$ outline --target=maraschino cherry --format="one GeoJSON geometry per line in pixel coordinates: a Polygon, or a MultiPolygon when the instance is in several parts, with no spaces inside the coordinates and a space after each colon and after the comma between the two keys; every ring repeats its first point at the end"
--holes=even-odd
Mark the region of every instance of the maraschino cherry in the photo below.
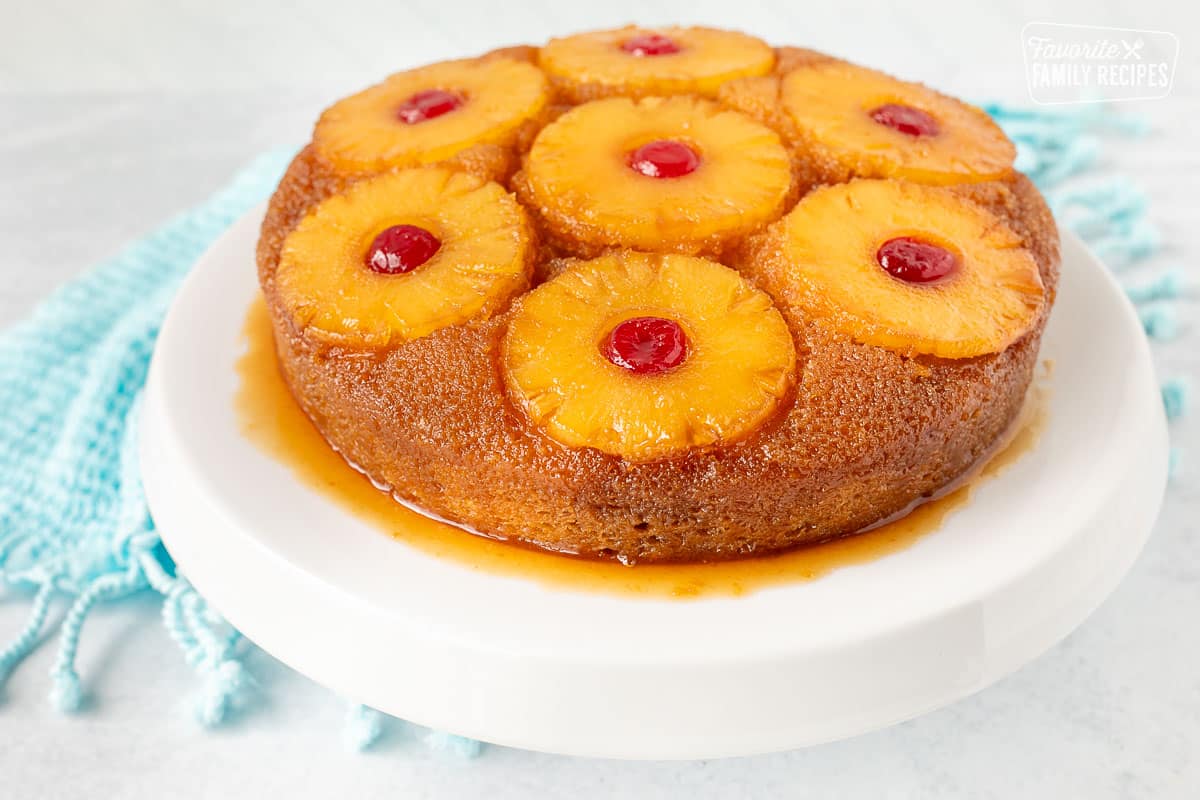
{"type": "Polygon", "coordinates": [[[684,176],[696,170],[700,163],[700,155],[687,144],[672,140],[657,140],[642,145],[631,152],[628,161],[630,168],[648,177],[659,178],[675,178],[684,176]]]}
{"type": "Polygon", "coordinates": [[[900,104],[890,103],[877,107],[868,113],[876,123],[913,137],[928,136],[936,135],[940,129],[935,118],[926,112],[911,106],[900,104]]]}
{"type": "Polygon", "coordinates": [[[464,101],[460,95],[452,92],[440,89],[432,89],[417,92],[402,103],[396,112],[397,118],[404,123],[411,125],[439,117],[460,107],[464,101]]]}
{"type": "Polygon", "coordinates": [[[615,326],[601,345],[601,352],[613,364],[639,375],[652,375],[666,372],[680,365],[687,357],[688,345],[685,333],[679,323],[660,317],[647,316],[628,319],[615,326]]]}
{"type": "Polygon", "coordinates": [[[373,241],[365,256],[366,265],[374,272],[391,275],[408,273],[425,263],[440,249],[441,242],[434,234],[423,228],[413,225],[404,224],[392,226],[379,233],[373,241]]]}
{"type": "Polygon", "coordinates": [[[627,53],[638,57],[668,55],[678,53],[681,49],[677,43],[669,37],[659,34],[642,34],[626,40],[621,44],[621,49],[627,53]]]}
{"type": "Polygon", "coordinates": [[[954,273],[959,268],[959,259],[954,253],[940,246],[911,237],[898,237],[889,240],[879,247],[876,256],[877,263],[892,277],[908,283],[925,284],[940,280],[954,273]]]}

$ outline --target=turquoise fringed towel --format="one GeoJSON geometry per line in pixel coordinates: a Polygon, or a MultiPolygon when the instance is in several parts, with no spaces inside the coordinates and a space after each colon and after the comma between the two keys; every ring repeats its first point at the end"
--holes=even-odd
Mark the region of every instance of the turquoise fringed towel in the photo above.
{"type": "MultiPolygon", "coordinates": [[[[162,595],[165,627],[202,680],[195,713],[204,725],[220,723],[253,686],[239,656],[244,644],[175,570],[160,543],[142,497],[136,458],[137,400],[159,324],[182,277],[198,256],[230,223],[269,195],[288,161],[287,154],[269,154],[249,165],[226,190],[51,295],[26,319],[0,335],[0,582],[31,594],[30,613],[25,629],[0,634],[0,684],[40,640],[52,603],[70,604],[58,634],[50,684],[53,701],[66,712],[80,707],[85,691],[73,664],[82,627],[92,605],[146,589],[162,595]]],[[[1122,270],[1156,253],[1159,235],[1145,218],[1146,199],[1134,186],[1120,179],[1069,180],[1093,167],[1104,134],[1138,135],[1141,126],[1095,105],[1071,114],[986,107],[1019,146],[1018,166],[1041,186],[1062,224],[1079,232],[1112,268],[1122,270]]],[[[1171,301],[1187,289],[1178,271],[1141,276],[1127,288],[1150,336],[1162,338],[1176,334],[1171,301]]],[[[366,748],[382,734],[391,719],[359,705],[350,709],[346,738],[351,747],[366,748]]],[[[1172,379],[1162,389],[1169,416],[1185,412],[1187,385],[1172,379]]],[[[477,742],[435,732],[429,741],[468,756],[478,752],[477,742]]]]}
{"type": "Polygon", "coordinates": [[[164,596],[163,620],[205,683],[196,712],[204,723],[220,722],[248,680],[233,652],[238,636],[220,625],[186,581],[174,575],[170,560],[162,550],[142,497],[135,446],[137,401],[161,319],[189,266],[227,226],[270,193],[288,161],[281,153],[256,160],[223,192],[50,295],[31,315],[0,337],[0,576],[5,583],[34,592],[28,623],[0,653],[0,681],[4,680],[39,639],[51,602],[71,602],[58,638],[59,652],[51,675],[53,698],[62,710],[75,710],[82,702],[82,688],[73,664],[81,627],[92,604],[150,587],[164,596]]]}

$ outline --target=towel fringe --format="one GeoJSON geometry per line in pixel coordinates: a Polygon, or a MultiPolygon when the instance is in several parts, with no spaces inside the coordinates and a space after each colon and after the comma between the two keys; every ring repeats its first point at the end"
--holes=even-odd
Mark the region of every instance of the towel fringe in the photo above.
{"type": "Polygon", "coordinates": [[[370,707],[359,704],[353,704],[348,708],[343,730],[343,742],[349,750],[356,752],[363,752],[371,748],[383,737],[392,718],[370,707]]]}
{"type": "Polygon", "coordinates": [[[55,592],[53,581],[47,580],[39,588],[32,602],[30,612],[25,626],[0,654],[0,686],[4,683],[15,668],[35,647],[49,611],[51,595],[55,592]]]}

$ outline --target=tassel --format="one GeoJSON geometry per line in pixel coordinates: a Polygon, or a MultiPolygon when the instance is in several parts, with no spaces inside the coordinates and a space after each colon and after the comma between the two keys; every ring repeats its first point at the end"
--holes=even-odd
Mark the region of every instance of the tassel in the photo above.
{"type": "Polygon", "coordinates": [[[1173,308],[1163,307],[1156,307],[1139,311],[1139,315],[1143,328],[1149,337],[1160,340],[1166,340],[1173,339],[1178,333],[1179,328],[1178,321],[1173,308]]]}
{"type": "Polygon", "coordinates": [[[1172,269],[1165,272],[1153,281],[1133,286],[1125,286],[1125,292],[1132,302],[1137,303],[1176,299],[1183,295],[1188,288],[1184,274],[1178,269],[1172,269]]]}
{"type": "Polygon", "coordinates": [[[74,601],[61,626],[59,636],[60,645],[51,674],[53,685],[51,696],[51,703],[60,710],[67,713],[76,711],[82,706],[83,694],[79,678],[74,665],[82,626],[89,612],[97,601],[129,594],[141,588],[146,584],[135,564],[123,575],[104,575],[94,580],[74,601]]]}
{"type": "Polygon", "coordinates": [[[54,590],[53,581],[47,579],[40,586],[34,598],[26,625],[10,644],[0,654],[0,685],[4,682],[15,668],[32,650],[36,644],[49,610],[50,598],[54,590]]]}
{"type": "Polygon", "coordinates": [[[424,736],[426,744],[436,752],[446,753],[454,757],[469,760],[479,757],[483,750],[483,744],[476,740],[440,731],[431,731],[424,736]]]}
{"type": "Polygon", "coordinates": [[[1190,384],[1184,378],[1173,378],[1164,381],[1161,387],[1161,392],[1166,415],[1169,420],[1173,420],[1183,416],[1187,409],[1190,401],[1190,384]]]}
{"type": "Polygon", "coordinates": [[[363,752],[375,745],[384,734],[387,717],[379,711],[360,704],[352,704],[348,710],[343,732],[343,741],[348,749],[355,752],[363,752]]]}

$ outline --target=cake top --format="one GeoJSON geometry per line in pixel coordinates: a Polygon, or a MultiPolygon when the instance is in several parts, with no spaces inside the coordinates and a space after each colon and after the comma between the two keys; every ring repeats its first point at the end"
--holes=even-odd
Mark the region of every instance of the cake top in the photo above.
{"type": "Polygon", "coordinates": [[[810,328],[914,359],[976,359],[1001,353],[1033,329],[1048,305],[1039,267],[1018,231],[968,197],[971,185],[1012,182],[1015,148],[984,112],[933,90],[809,51],[772,48],[752,36],[710,28],[628,28],[583,34],[402,72],[327,109],[305,153],[309,191],[293,211],[270,281],[297,332],[322,346],[379,355],[451,327],[504,319],[494,352],[510,400],[533,425],[564,446],[594,448],[635,462],[743,438],[766,423],[803,381],[802,330],[810,328]]]}

